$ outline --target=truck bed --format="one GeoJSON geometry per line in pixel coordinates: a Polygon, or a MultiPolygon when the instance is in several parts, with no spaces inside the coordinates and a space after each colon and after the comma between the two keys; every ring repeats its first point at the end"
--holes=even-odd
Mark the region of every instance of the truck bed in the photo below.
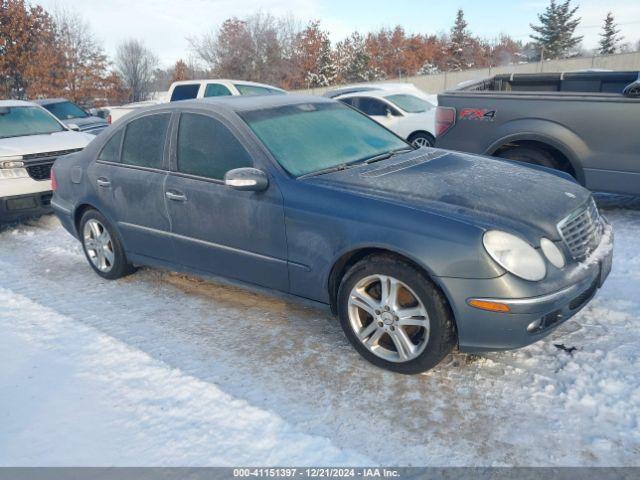
{"type": "Polygon", "coordinates": [[[436,147],[505,158],[544,166],[561,170],[575,177],[582,184],[591,190],[640,195],[640,84],[638,71],[622,72],[588,72],[497,75],[487,79],[465,83],[438,95],[438,133],[436,147]]]}
{"type": "Polygon", "coordinates": [[[596,93],[622,96],[625,88],[630,84],[640,79],[640,71],[625,71],[623,72],[581,72],[559,73],[525,74],[504,74],[477,81],[467,82],[446,93],[465,92],[483,93],[488,92],[494,92],[525,93],[529,95],[533,92],[540,93],[596,93]]]}

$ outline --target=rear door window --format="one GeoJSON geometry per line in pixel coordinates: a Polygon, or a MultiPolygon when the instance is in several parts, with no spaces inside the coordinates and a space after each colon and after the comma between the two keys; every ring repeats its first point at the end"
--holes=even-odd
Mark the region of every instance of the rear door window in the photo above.
{"type": "Polygon", "coordinates": [[[385,116],[389,107],[383,102],[377,99],[372,98],[368,97],[360,97],[358,103],[358,108],[364,113],[370,116],[385,116]]]}
{"type": "Polygon", "coordinates": [[[214,83],[206,84],[206,88],[204,93],[204,97],[228,96],[232,95],[229,89],[225,86],[221,84],[214,83]]]}
{"type": "Polygon", "coordinates": [[[185,113],[181,117],[178,131],[177,152],[177,168],[179,172],[213,179],[222,180],[226,172],[232,169],[253,166],[251,157],[231,131],[221,122],[211,117],[199,114],[185,113]]]}
{"type": "Polygon", "coordinates": [[[165,137],[171,114],[169,113],[147,115],[133,120],[127,125],[122,149],[122,163],[129,165],[160,169],[163,165],[163,160],[165,137]]]}
{"type": "Polygon", "coordinates": [[[172,93],[170,101],[177,101],[184,100],[193,99],[197,98],[198,90],[199,92],[200,84],[194,84],[177,85],[174,89],[172,93]]]}

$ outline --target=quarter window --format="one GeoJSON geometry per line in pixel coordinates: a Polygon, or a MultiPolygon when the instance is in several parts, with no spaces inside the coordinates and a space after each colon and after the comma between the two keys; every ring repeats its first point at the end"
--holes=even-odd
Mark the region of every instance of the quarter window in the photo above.
{"type": "Polygon", "coordinates": [[[230,96],[232,94],[227,87],[221,84],[213,83],[207,85],[204,93],[204,97],[230,96]]]}
{"type": "Polygon", "coordinates": [[[122,163],[126,164],[151,168],[162,168],[165,137],[170,118],[170,113],[149,115],[133,120],[127,125],[123,144],[122,157],[122,163]]]}
{"type": "Polygon", "coordinates": [[[110,162],[120,162],[120,146],[121,146],[124,129],[121,129],[111,137],[104,146],[98,156],[98,160],[110,162]]]}
{"type": "Polygon", "coordinates": [[[215,179],[222,180],[226,172],[232,169],[244,167],[251,167],[253,163],[250,156],[230,130],[219,121],[210,117],[198,114],[184,113],[181,117],[179,126],[177,148],[177,168],[179,172],[215,179]]]}

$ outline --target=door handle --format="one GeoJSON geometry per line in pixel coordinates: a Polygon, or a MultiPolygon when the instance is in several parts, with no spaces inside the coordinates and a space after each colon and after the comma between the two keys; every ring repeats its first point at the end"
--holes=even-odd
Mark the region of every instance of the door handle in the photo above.
{"type": "Polygon", "coordinates": [[[167,191],[166,190],[165,195],[169,200],[176,201],[185,202],[187,199],[185,195],[181,193],[172,191],[167,191]]]}
{"type": "Polygon", "coordinates": [[[106,188],[110,187],[111,185],[109,180],[103,177],[99,177],[97,180],[97,184],[99,187],[103,187],[106,188]]]}

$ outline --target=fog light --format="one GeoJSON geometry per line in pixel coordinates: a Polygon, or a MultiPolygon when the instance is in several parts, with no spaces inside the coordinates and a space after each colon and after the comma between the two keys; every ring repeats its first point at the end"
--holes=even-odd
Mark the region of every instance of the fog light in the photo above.
{"type": "Polygon", "coordinates": [[[530,333],[534,332],[538,330],[539,330],[542,324],[542,318],[538,319],[528,325],[527,330],[530,333]]]}
{"type": "Polygon", "coordinates": [[[0,179],[10,179],[23,178],[28,177],[28,171],[24,168],[13,168],[9,169],[0,169],[0,179]]]}

